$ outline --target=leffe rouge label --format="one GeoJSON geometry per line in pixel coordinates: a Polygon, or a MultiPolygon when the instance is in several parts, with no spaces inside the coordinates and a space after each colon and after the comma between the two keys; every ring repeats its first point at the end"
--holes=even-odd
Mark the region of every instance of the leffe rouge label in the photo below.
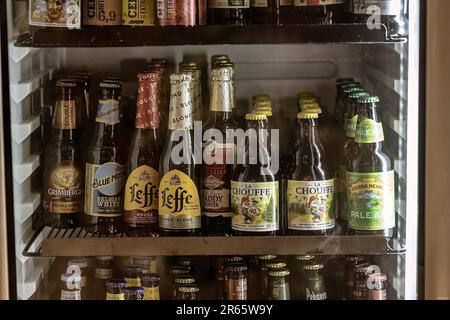
{"type": "Polygon", "coordinates": [[[232,227],[234,230],[250,232],[258,232],[275,231],[279,229],[278,186],[278,181],[272,182],[241,182],[231,181],[231,198],[233,215],[232,220],[232,227]]]}
{"type": "Polygon", "coordinates": [[[81,213],[83,209],[84,187],[84,177],[81,169],[74,161],[62,161],[53,167],[48,177],[46,177],[48,180],[47,196],[44,205],[50,213],[61,214],[81,213]]]}
{"type": "Polygon", "coordinates": [[[287,194],[288,208],[288,228],[294,230],[321,230],[334,228],[335,224],[335,217],[333,212],[334,186],[334,179],[320,181],[288,181],[288,190],[287,194]]]}
{"type": "Polygon", "coordinates": [[[201,227],[201,216],[200,201],[197,187],[192,179],[184,173],[176,169],[170,171],[164,175],[160,182],[159,195],[159,228],[175,230],[198,229],[201,227]]]}
{"type": "Polygon", "coordinates": [[[100,165],[86,163],[86,170],[85,203],[85,213],[89,215],[105,217],[115,217],[122,216],[122,190],[125,183],[126,175],[126,166],[114,162],[110,162],[100,165]]]}
{"type": "Polygon", "coordinates": [[[142,165],[132,171],[128,177],[125,187],[124,206],[125,211],[124,216],[125,223],[136,224],[156,224],[158,221],[158,198],[159,174],[156,170],[146,165],[142,165]]]}

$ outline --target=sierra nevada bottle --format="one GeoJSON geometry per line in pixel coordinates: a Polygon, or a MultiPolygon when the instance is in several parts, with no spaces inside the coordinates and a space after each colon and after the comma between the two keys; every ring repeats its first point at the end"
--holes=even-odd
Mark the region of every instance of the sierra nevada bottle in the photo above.
{"type": "Polygon", "coordinates": [[[258,114],[247,114],[246,119],[248,122],[249,138],[253,135],[256,139],[249,139],[245,149],[246,158],[244,165],[236,167],[231,184],[231,204],[233,213],[232,222],[232,228],[238,236],[275,236],[279,228],[279,223],[280,217],[279,208],[279,179],[278,172],[273,172],[269,162],[271,162],[268,149],[267,116],[258,114]]]}
{"type": "Polygon", "coordinates": [[[318,125],[318,120],[319,116],[316,110],[306,110],[299,113],[297,117],[300,123],[300,138],[296,155],[296,164],[293,169],[288,175],[286,200],[287,198],[288,224],[288,228],[291,235],[324,235],[329,233],[335,226],[335,216],[333,203],[334,199],[334,182],[333,175],[328,168],[324,149],[319,138],[318,125]]]}
{"type": "Polygon", "coordinates": [[[46,225],[53,226],[60,228],[67,228],[76,227],[83,211],[84,189],[84,174],[83,161],[81,149],[81,140],[83,133],[81,128],[82,116],[84,107],[82,102],[83,100],[81,94],[78,90],[76,82],[69,80],[62,79],[57,81],[57,99],[53,119],[51,136],[45,150],[45,156],[43,198],[44,219],[46,225]]]}
{"type": "Polygon", "coordinates": [[[198,182],[198,171],[199,167],[195,162],[194,154],[193,135],[192,82],[192,77],[186,73],[180,73],[170,75],[171,87],[168,132],[168,137],[165,144],[160,163],[160,172],[162,176],[159,189],[159,224],[161,236],[196,236],[200,234],[201,224],[201,211],[199,194],[197,188],[198,182]]]}
{"type": "Polygon", "coordinates": [[[85,182],[85,195],[84,218],[85,228],[88,232],[107,233],[111,234],[121,232],[123,223],[123,187],[125,183],[126,175],[126,152],[121,145],[120,132],[120,128],[121,118],[119,101],[121,85],[115,81],[100,82],[100,97],[98,106],[94,131],[88,148],[87,155],[85,182]]]}
{"type": "Polygon", "coordinates": [[[346,178],[349,233],[363,235],[382,235],[386,237],[392,237],[395,221],[395,187],[394,174],[390,158],[383,151],[384,132],[377,110],[378,97],[363,97],[358,100],[359,105],[355,141],[358,145],[348,164],[346,178]]]}
{"type": "Polygon", "coordinates": [[[158,230],[158,208],[159,168],[159,160],[162,148],[159,133],[159,113],[161,78],[157,72],[144,72],[138,74],[138,89],[135,128],[130,149],[128,163],[128,178],[125,185],[124,204],[124,218],[126,226],[126,232],[128,236],[149,236],[156,234],[158,230]]]}
{"type": "Polygon", "coordinates": [[[235,143],[227,143],[226,134],[226,129],[237,129],[239,125],[232,116],[232,74],[230,68],[217,68],[212,70],[211,75],[211,97],[209,118],[204,128],[205,134],[211,133],[211,138],[204,144],[203,148],[204,160],[202,166],[202,188],[201,192],[202,204],[203,225],[206,234],[211,235],[231,235],[231,220],[232,214],[230,200],[230,183],[232,176],[234,166],[235,154],[235,143]],[[213,134],[218,130],[221,134],[220,142],[213,134]]]}

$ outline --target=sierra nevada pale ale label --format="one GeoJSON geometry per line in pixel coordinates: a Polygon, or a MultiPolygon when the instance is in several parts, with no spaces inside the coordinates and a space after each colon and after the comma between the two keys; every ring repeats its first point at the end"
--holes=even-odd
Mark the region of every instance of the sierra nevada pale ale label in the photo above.
{"type": "Polygon", "coordinates": [[[279,229],[278,194],[278,181],[272,182],[241,182],[231,181],[231,202],[233,214],[232,221],[232,229],[239,231],[256,232],[275,231],[279,229]]]}
{"type": "Polygon", "coordinates": [[[50,213],[61,214],[65,214],[78,213],[82,212],[83,208],[84,186],[83,175],[82,171],[78,165],[72,161],[62,161],[53,167],[48,178],[47,176],[48,182],[47,196],[44,205],[50,213]]]}
{"type": "Polygon", "coordinates": [[[143,165],[132,171],[128,178],[125,186],[124,205],[125,212],[124,217],[125,222],[131,224],[156,224],[158,220],[158,197],[159,177],[159,173],[151,167],[143,165]]]}
{"type": "Polygon", "coordinates": [[[368,144],[372,143],[376,143],[384,141],[383,126],[381,122],[377,122],[372,119],[366,118],[357,125],[356,130],[355,142],[358,143],[368,144]]]}
{"type": "Polygon", "coordinates": [[[375,231],[393,228],[395,227],[395,200],[394,177],[394,170],[389,172],[371,173],[359,173],[347,172],[347,195],[349,227],[354,230],[371,231],[375,231]]]}
{"type": "Polygon", "coordinates": [[[289,223],[288,228],[294,230],[321,230],[334,228],[335,224],[335,217],[333,212],[334,184],[334,179],[320,181],[288,181],[287,199],[288,203],[288,219],[289,223]]]}
{"type": "Polygon", "coordinates": [[[176,230],[197,229],[201,227],[201,216],[200,201],[197,188],[192,179],[184,173],[178,170],[171,170],[163,176],[160,183],[159,194],[159,228],[176,230]]]}
{"type": "Polygon", "coordinates": [[[113,162],[109,162],[101,165],[87,163],[86,166],[85,214],[94,216],[107,217],[115,217],[122,216],[122,191],[126,177],[126,166],[113,162]]]}
{"type": "Polygon", "coordinates": [[[55,123],[53,124],[53,128],[66,130],[73,129],[77,129],[77,113],[76,104],[74,100],[63,100],[57,101],[56,108],[56,113],[54,119],[55,123]]]}
{"type": "Polygon", "coordinates": [[[99,100],[99,104],[96,118],[96,122],[103,123],[109,125],[114,125],[120,123],[120,108],[119,101],[112,99],[108,99],[110,100],[99,100]]]}

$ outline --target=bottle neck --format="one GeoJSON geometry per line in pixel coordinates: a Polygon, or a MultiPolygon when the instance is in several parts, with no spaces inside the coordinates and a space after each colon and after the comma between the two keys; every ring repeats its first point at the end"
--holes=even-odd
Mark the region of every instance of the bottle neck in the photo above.
{"type": "Polygon", "coordinates": [[[67,88],[61,88],[59,97],[55,105],[55,110],[53,116],[52,124],[52,128],[56,136],[61,136],[67,137],[70,139],[74,137],[74,130],[79,129],[80,125],[80,121],[81,111],[78,107],[76,98],[71,89],[67,88]]]}
{"type": "Polygon", "coordinates": [[[259,165],[267,164],[270,162],[268,149],[270,149],[269,142],[269,134],[267,120],[261,120],[259,121],[248,121],[248,129],[252,129],[248,137],[246,152],[251,165],[257,163],[259,158],[259,165]]]}
{"type": "Polygon", "coordinates": [[[191,89],[192,83],[184,82],[176,82],[171,85],[170,105],[168,129],[169,131],[188,130],[193,130],[193,107],[190,93],[191,89]]]}
{"type": "Polygon", "coordinates": [[[227,113],[231,113],[234,105],[233,100],[234,98],[232,81],[212,81],[211,93],[210,102],[210,114],[217,113],[225,114],[227,113]]]}
{"type": "Polygon", "coordinates": [[[376,103],[366,104],[358,106],[358,119],[355,138],[355,142],[358,143],[359,147],[368,149],[373,150],[377,150],[382,148],[382,144],[384,140],[384,135],[381,120],[378,113],[376,103]]]}
{"type": "Polygon", "coordinates": [[[319,164],[321,160],[323,149],[319,136],[318,125],[318,119],[300,119],[300,148],[298,149],[297,164],[319,164]]]}

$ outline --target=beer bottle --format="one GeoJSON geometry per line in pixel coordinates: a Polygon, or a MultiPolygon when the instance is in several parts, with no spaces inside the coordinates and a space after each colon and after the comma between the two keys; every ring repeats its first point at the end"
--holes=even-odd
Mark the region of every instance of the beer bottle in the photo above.
{"type": "Polygon", "coordinates": [[[324,265],[322,264],[309,264],[304,266],[306,283],[305,281],[305,290],[306,300],[328,300],[323,273],[324,265]]]}
{"type": "Polygon", "coordinates": [[[285,268],[282,269],[269,271],[268,274],[269,277],[268,282],[268,296],[269,300],[291,300],[290,292],[289,281],[288,277],[290,274],[289,270],[285,268]]]}
{"type": "Polygon", "coordinates": [[[231,203],[233,212],[232,223],[232,228],[238,236],[275,236],[279,228],[280,213],[279,212],[279,183],[278,172],[273,172],[270,162],[267,139],[267,119],[266,115],[248,114],[246,116],[249,137],[254,137],[255,139],[250,138],[246,146],[245,152],[246,160],[244,166],[235,168],[231,185],[231,203]]]}
{"type": "Polygon", "coordinates": [[[406,0],[351,0],[351,8],[353,15],[353,23],[362,23],[374,26],[378,22],[384,24],[387,28],[389,34],[396,36],[396,35],[405,36],[408,34],[408,26],[407,15],[408,9],[406,0]]]}
{"type": "Polygon", "coordinates": [[[124,219],[126,226],[126,232],[128,236],[150,236],[157,233],[158,229],[158,205],[159,171],[159,159],[162,148],[159,133],[159,112],[161,79],[158,73],[154,72],[146,72],[138,74],[138,89],[135,128],[130,148],[128,163],[128,176],[125,187],[124,204],[124,219]]]}
{"type": "Polygon", "coordinates": [[[194,121],[202,121],[203,119],[202,86],[202,82],[201,71],[199,67],[196,63],[185,63],[180,65],[180,72],[184,72],[191,75],[193,84],[191,89],[192,91],[191,96],[192,94],[192,104],[194,115],[194,121]]]}
{"type": "Polygon", "coordinates": [[[365,92],[365,90],[359,87],[345,87],[343,90],[343,107],[342,122],[341,124],[345,133],[346,128],[349,110],[351,101],[350,100],[350,96],[352,93],[356,93],[365,92]]]}
{"type": "Polygon", "coordinates": [[[222,134],[222,139],[216,141],[217,137],[212,136],[210,140],[204,143],[203,150],[204,160],[202,166],[202,211],[205,233],[208,235],[231,235],[231,220],[232,214],[230,202],[230,182],[232,177],[235,159],[235,151],[236,147],[234,143],[228,143],[226,129],[237,129],[239,125],[232,116],[232,88],[231,84],[232,76],[230,68],[218,68],[211,71],[211,87],[210,112],[208,120],[204,127],[205,134],[217,130],[222,134]]]}
{"type": "Polygon", "coordinates": [[[306,0],[294,0],[295,14],[297,24],[334,24],[340,22],[344,19],[345,15],[345,0],[328,0],[322,1],[306,0]]]}
{"type": "Polygon", "coordinates": [[[81,149],[81,140],[83,133],[81,127],[83,109],[82,98],[74,81],[61,79],[57,81],[57,99],[53,119],[51,136],[45,148],[45,157],[43,189],[43,198],[44,220],[45,224],[49,226],[54,226],[58,228],[72,228],[79,225],[79,220],[83,211],[84,189],[84,170],[83,165],[84,161],[81,149]]]}
{"type": "Polygon", "coordinates": [[[213,0],[208,0],[208,25],[236,25],[240,26],[247,25],[249,21],[250,5],[250,0],[237,0],[233,1],[213,0]]]}
{"type": "Polygon", "coordinates": [[[292,283],[294,284],[291,289],[292,295],[293,300],[306,300],[306,287],[307,275],[304,266],[314,264],[316,257],[311,255],[304,255],[300,256],[295,256],[295,266],[293,274],[294,279],[292,283]]]}
{"type": "Polygon", "coordinates": [[[278,0],[250,0],[250,19],[252,25],[277,25],[278,15],[277,8],[277,4],[278,0]]]}
{"type": "Polygon", "coordinates": [[[391,161],[387,154],[383,150],[384,137],[382,124],[379,117],[377,109],[379,101],[379,97],[363,97],[358,100],[358,121],[356,130],[355,141],[358,145],[347,167],[346,177],[349,233],[360,235],[382,235],[386,237],[392,237],[395,224],[395,184],[391,161]]]}
{"type": "Polygon", "coordinates": [[[97,111],[95,127],[93,133],[87,152],[87,160],[86,167],[84,220],[86,232],[111,233],[116,233],[122,231],[123,205],[123,187],[125,183],[126,175],[126,152],[120,142],[120,121],[121,123],[119,98],[121,85],[114,82],[106,82],[102,81],[100,84],[100,97],[97,111]]]}
{"type": "Polygon", "coordinates": [[[159,190],[159,219],[160,233],[165,236],[198,236],[201,228],[201,215],[200,200],[197,188],[199,166],[195,163],[193,139],[193,114],[191,96],[192,77],[185,73],[170,75],[171,85],[170,112],[169,114],[168,137],[162,153],[160,164],[160,173],[162,177],[159,190]]]}
{"type": "Polygon", "coordinates": [[[341,78],[336,80],[336,90],[335,109],[335,118],[337,119],[340,112],[341,114],[343,106],[342,103],[342,98],[343,94],[342,90],[344,86],[353,82],[353,78],[341,78]]]}
{"type": "Polygon", "coordinates": [[[348,223],[346,193],[346,176],[347,166],[356,149],[357,145],[354,140],[355,136],[358,115],[357,112],[358,99],[362,97],[368,97],[369,95],[364,92],[359,92],[350,93],[348,101],[348,111],[345,129],[345,136],[346,134],[343,150],[343,152],[339,152],[340,161],[337,174],[336,188],[337,204],[337,209],[339,222],[345,233],[348,228],[348,223]]]}
{"type": "Polygon", "coordinates": [[[322,235],[329,234],[331,230],[335,227],[335,216],[333,204],[334,194],[334,175],[329,171],[326,159],[326,154],[320,140],[318,129],[318,114],[309,112],[306,110],[299,113],[297,117],[300,121],[300,137],[299,146],[296,152],[296,166],[292,173],[288,175],[287,190],[288,229],[292,235],[322,235]]]}
{"type": "Polygon", "coordinates": [[[347,98],[347,95],[351,92],[347,90],[353,88],[360,88],[360,87],[359,83],[355,82],[351,82],[349,83],[345,83],[341,85],[340,86],[338,93],[335,110],[335,117],[337,121],[338,124],[342,124],[342,123],[344,116],[344,109],[345,107],[344,102],[347,98]]]}

